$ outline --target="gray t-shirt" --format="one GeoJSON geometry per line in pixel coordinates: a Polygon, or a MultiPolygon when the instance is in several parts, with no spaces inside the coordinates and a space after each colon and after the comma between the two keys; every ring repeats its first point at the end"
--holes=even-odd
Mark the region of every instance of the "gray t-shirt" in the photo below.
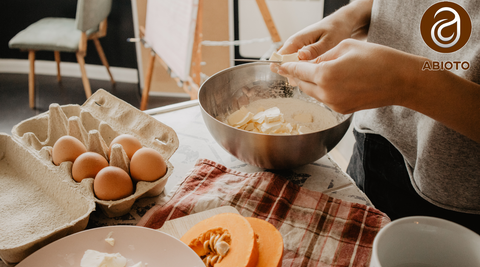
{"type": "MultiPolygon", "coordinates": [[[[355,114],[354,124],[357,131],[380,134],[392,143],[401,153],[404,157],[412,183],[418,194],[428,201],[443,208],[469,213],[480,214],[480,144],[466,137],[436,121],[422,114],[407,108],[396,106],[385,107],[360,111],[355,114]]],[[[423,0],[374,0],[370,27],[367,41],[384,45],[413,54],[419,55],[440,62],[454,61],[469,62],[468,71],[459,66],[459,70],[450,70],[457,75],[480,84],[480,3],[476,0],[450,1],[458,4],[464,8],[470,16],[472,27],[470,39],[462,48],[455,52],[447,53],[441,53],[430,48],[422,38],[420,24],[424,13],[429,7],[441,1],[423,0]]],[[[472,110],[472,112],[480,112],[480,110],[472,110]]],[[[462,88],[450,88],[454,90],[462,88]]]]}

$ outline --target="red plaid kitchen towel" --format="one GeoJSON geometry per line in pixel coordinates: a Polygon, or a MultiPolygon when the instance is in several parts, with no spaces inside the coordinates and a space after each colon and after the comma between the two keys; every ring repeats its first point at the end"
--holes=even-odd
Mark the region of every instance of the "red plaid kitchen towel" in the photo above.
{"type": "Polygon", "coordinates": [[[198,161],[192,171],[163,205],[157,205],[152,208],[143,216],[138,225],[157,229],[161,227],[166,221],[213,208],[230,205],[236,208],[242,215],[264,219],[273,224],[280,232],[284,239],[284,251],[283,266],[368,266],[374,238],[380,229],[391,221],[385,214],[374,208],[364,205],[340,200],[321,193],[302,188],[284,178],[269,172],[253,173],[245,173],[232,170],[212,161],[203,159],[198,161]]]}

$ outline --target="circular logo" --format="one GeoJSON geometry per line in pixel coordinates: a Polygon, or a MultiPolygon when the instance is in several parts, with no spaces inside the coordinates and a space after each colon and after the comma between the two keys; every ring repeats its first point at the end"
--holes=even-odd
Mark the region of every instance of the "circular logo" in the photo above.
{"type": "Polygon", "coordinates": [[[438,52],[445,53],[449,53],[454,52],[462,48],[468,42],[472,28],[471,20],[468,14],[463,7],[455,3],[449,2],[440,2],[433,5],[426,10],[421,21],[420,28],[422,37],[426,44],[432,49],[438,52]]]}

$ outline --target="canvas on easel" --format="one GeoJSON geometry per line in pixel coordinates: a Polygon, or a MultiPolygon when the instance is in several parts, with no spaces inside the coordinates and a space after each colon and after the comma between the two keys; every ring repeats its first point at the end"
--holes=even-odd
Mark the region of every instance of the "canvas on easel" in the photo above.
{"type": "Polygon", "coordinates": [[[145,110],[147,106],[149,94],[155,61],[158,60],[163,67],[168,70],[172,78],[176,80],[183,88],[185,92],[189,93],[191,99],[195,99],[200,81],[201,46],[199,45],[201,42],[202,0],[156,0],[147,2],[146,23],[144,29],[140,29],[142,37],[145,42],[152,50],[147,69],[145,80],[145,85],[142,95],[140,109],[145,110]],[[196,63],[193,70],[191,69],[192,63],[196,63]],[[194,80],[189,74],[193,72],[194,80]]]}
{"type": "Polygon", "coordinates": [[[190,68],[192,56],[192,49],[194,41],[195,28],[197,21],[198,0],[156,0],[147,2],[147,10],[145,32],[144,40],[163,60],[169,67],[174,74],[178,76],[181,80],[186,81],[190,73],[190,68]]]}
{"type": "MultiPolygon", "coordinates": [[[[149,0],[147,4],[146,21],[145,28],[140,30],[142,37],[145,42],[152,50],[147,69],[145,79],[145,83],[140,108],[141,110],[145,110],[147,106],[149,93],[155,62],[157,59],[162,66],[170,72],[172,78],[176,80],[178,84],[182,86],[185,92],[189,94],[191,99],[196,99],[199,88],[201,84],[202,38],[203,0],[149,0]]],[[[256,0],[271,36],[273,41],[279,42],[280,38],[267,7],[265,0],[256,0]]]]}

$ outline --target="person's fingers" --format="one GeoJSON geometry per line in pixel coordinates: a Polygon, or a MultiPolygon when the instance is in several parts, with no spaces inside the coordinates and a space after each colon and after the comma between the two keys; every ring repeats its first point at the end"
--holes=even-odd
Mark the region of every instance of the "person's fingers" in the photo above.
{"type": "Polygon", "coordinates": [[[350,40],[344,40],[337,45],[320,55],[310,62],[316,63],[320,63],[321,62],[335,60],[349,51],[350,44],[350,40]]]}
{"type": "Polygon", "coordinates": [[[270,70],[275,73],[278,73],[280,64],[278,63],[270,63],[270,70]]]}
{"type": "Polygon", "coordinates": [[[288,79],[288,81],[290,85],[296,87],[294,86],[298,86],[298,84],[297,79],[291,77],[287,77],[288,79]]]}
{"type": "Polygon", "coordinates": [[[326,52],[332,48],[332,47],[333,46],[323,39],[322,39],[317,42],[314,43],[307,46],[302,47],[298,52],[299,59],[302,60],[312,60],[318,57],[326,52]]]}
{"type": "Polygon", "coordinates": [[[315,64],[308,62],[287,62],[280,65],[277,73],[283,76],[288,77],[294,77],[297,79],[308,82],[314,83],[315,76],[322,64],[315,64]]]}
{"type": "Polygon", "coordinates": [[[288,75],[284,73],[282,76],[286,77],[288,79],[288,83],[292,86],[297,86],[296,78],[290,75],[288,75]]]}
{"type": "Polygon", "coordinates": [[[296,81],[295,82],[296,86],[298,86],[302,92],[303,91],[306,94],[320,101],[322,101],[323,100],[319,98],[321,94],[320,93],[318,86],[316,84],[304,81],[297,79],[292,79],[296,81]]]}
{"type": "Polygon", "coordinates": [[[316,57],[312,57],[312,52],[309,50],[312,50],[308,47],[302,47],[298,52],[298,58],[301,60],[310,60],[314,58],[316,57]]]}
{"type": "Polygon", "coordinates": [[[300,38],[289,38],[284,44],[277,52],[279,54],[283,55],[296,53],[300,49],[304,46],[303,42],[299,41],[301,40],[296,40],[300,38]]]}
{"type": "MultiPolygon", "coordinates": [[[[322,40],[322,33],[321,29],[317,29],[316,23],[304,29],[291,37],[287,39],[283,46],[279,49],[278,54],[290,54],[299,52],[300,55],[300,49],[311,46],[316,43],[320,40],[322,40]]],[[[302,60],[310,60],[316,57],[317,53],[323,49],[321,49],[322,43],[319,48],[315,46],[312,48],[308,48],[301,53],[303,57],[298,57],[302,60]]]]}
{"type": "Polygon", "coordinates": [[[315,84],[322,79],[318,76],[326,73],[324,72],[331,73],[327,71],[330,70],[331,63],[335,60],[341,57],[350,51],[351,45],[350,41],[342,41],[341,43],[312,60],[311,61],[289,62],[284,63],[280,65],[276,66],[276,72],[283,76],[290,77],[294,77],[297,79],[315,84]]]}

